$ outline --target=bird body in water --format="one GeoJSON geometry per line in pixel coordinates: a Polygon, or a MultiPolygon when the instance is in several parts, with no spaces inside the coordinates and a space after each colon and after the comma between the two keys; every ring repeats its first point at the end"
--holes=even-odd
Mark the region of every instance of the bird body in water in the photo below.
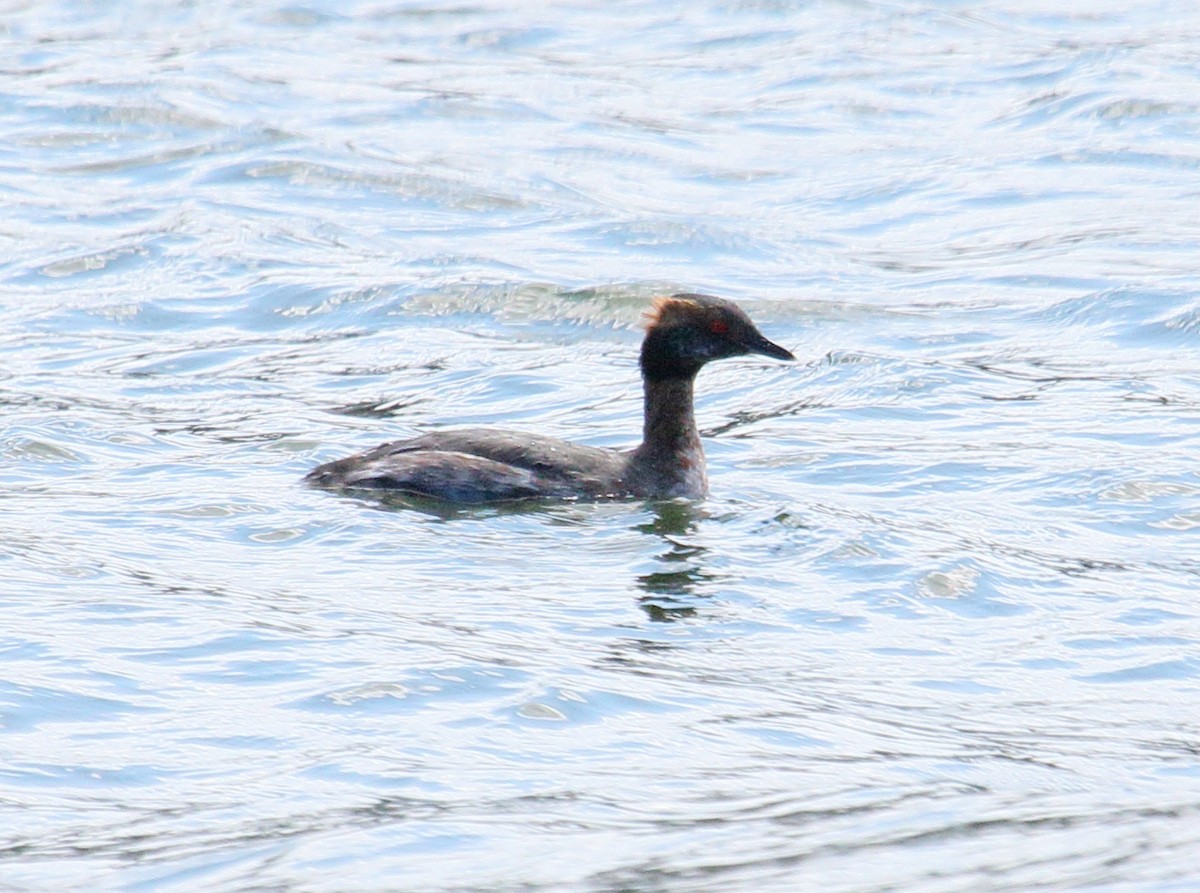
{"type": "Polygon", "coordinates": [[[322,488],[398,492],[467,505],[533,498],[594,499],[633,497],[646,499],[701,498],[708,492],[704,455],[694,416],[693,387],[696,374],[708,361],[756,353],[787,361],[795,359],[789,351],[765,338],[742,310],[727,300],[700,294],[679,294],[656,300],[649,314],[640,359],[644,388],[644,427],[642,444],[631,450],[615,450],[582,445],[542,435],[486,428],[449,429],[384,444],[354,456],[320,465],[305,480],[322,488]]]}

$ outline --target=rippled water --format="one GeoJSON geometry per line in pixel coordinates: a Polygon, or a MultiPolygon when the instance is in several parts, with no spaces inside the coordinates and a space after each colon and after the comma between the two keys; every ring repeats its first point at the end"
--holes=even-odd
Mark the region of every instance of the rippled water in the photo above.
{"type": "Polygon", "coordinates": [[[0,890],[591,891],[1184,891],[1200,880],[1200,372],[1200,99],[1200,12],[1190,4],[784,2],[524,5],[475,4],[7,3],[0,18],[0,617],[0,890]],[[304,489],[298,480],[314,463],[440,424],[506,424],[616,447],[640,433],[636,319],[651,295],[686,288],[735,297],[800,363],[740,360],[706,369],[698,386],[714,493],[704,504],[567,505],[459,512],[401,509],[304,489]]]}

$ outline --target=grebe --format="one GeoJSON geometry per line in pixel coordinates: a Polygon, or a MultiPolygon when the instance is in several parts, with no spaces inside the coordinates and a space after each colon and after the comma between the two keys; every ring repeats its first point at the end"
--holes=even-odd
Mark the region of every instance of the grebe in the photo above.
{"type": "Polygon", "coordinates": [[[711,360],[753,354],[794,361],[793,353],[765,338],[742,310],[727,300],[702,294],[680,294],[656,299],[646,316],[646,333],[639,358],[644,387],[644,441],[631,451],[592,447],[534,434],[485,428],[452,429],[383,444],[368,451],[319,466],[307,475],[306,481],[322,488],[396,492],[467,504],[538,498],[596,499],[630,497],[647,499],[702,498],[708,490],[704,455],[693,412],[693,382],[700,369],[711,360]]]}

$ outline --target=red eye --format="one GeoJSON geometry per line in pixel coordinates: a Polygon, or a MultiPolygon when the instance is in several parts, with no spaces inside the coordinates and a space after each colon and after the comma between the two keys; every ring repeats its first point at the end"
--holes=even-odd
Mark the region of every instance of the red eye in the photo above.
{"type": "Polygon", "coordinates": [[[717,319],[710,322],[709,327],[711,333],[718,335],[724,335],[728,333],[729,327],[725,321],[717,319]]]}

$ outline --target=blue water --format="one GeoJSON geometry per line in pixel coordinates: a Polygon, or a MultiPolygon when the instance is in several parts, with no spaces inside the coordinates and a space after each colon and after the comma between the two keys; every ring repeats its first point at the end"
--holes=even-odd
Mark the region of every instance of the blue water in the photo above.
{"type": "Polygon", "coordinates": [[[1200,220],[1200,11],[1190,4],[764,2],[504,4],[8,3],[0,21],[0,891],[409,891],[967,893],[982,891],[1192,891],[1200,881],[1200,220]],[[304,489],[299,480],[315,463],[438,425],[501,424],[617,447],[638,439],[637,322],[651,296],[682,289],[733,297],[800,362],[741,359],[707,368],[697,388],[713,493],[703,504],[558,505],[456,512],[391,506],[304,489]]]}

